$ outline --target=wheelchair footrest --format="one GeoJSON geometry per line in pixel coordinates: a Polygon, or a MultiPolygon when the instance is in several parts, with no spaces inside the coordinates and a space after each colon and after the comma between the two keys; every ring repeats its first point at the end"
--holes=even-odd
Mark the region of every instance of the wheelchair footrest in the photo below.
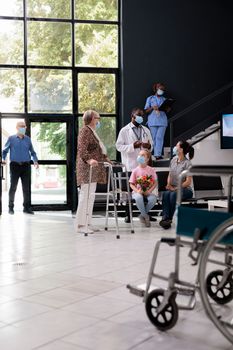
{"type": "Polygon", "coordinates": [[[144,290],[139,288],[135,286],[129,285],[127,285],[126,288],[128,288],[130,292],[131,293],[135,295],[140,297],[144,297],[145,292],[144,290]]]}
{"type": "Polygon", "coordinates": [[[164,237],[163,239],[162,237],[160,241],[163,243],[166,243],[172,246],[175,245],[176,239],[174,238],[168,238],[164,237]]]}

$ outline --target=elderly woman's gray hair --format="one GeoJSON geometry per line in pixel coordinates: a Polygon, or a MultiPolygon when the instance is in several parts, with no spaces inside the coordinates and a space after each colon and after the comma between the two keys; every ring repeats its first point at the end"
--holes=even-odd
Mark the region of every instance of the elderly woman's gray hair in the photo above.
{"type": "Polygon", "coordinates": [[[92,110],[88,110],[84,112],[83,117],[83,121],[85,125],[89,125],[94,117],[99,117],[99,115],[96,111],[92,110]]]}

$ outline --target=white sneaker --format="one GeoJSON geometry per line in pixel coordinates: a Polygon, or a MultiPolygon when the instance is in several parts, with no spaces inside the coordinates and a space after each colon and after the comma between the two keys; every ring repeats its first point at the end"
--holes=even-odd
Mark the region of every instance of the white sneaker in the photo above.
{"type": "Polygon", "coordinates": [[[99,232],[102,230],[100,229],[99,228],[94,226],[88,225],[88,228],[94,232],[99,232]]]}
{"type": "Polygon", "coordinates": [[[145,219],[140,213],[139,218],[139,219],[141,223],[145,223],[145,219]]]}
{"type": "Polygon", "coordinates": [[[145,218],[145,225],[146,227],[150,227],[151,226],[150,219],[149,215],[148,214],[145,218]]]}
{"type": "Polygon", "coordinates": [[[82,226],[77,228],[77,233],[80,233],[85,234],[85,233],[89,234],[93,234],[95,232],[89,228],[86,229],[85,226],[82,226]]]}

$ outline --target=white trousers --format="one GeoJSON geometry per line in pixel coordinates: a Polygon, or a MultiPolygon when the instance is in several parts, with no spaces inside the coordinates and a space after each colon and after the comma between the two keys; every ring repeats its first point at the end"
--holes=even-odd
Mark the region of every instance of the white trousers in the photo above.
{"type": "Polygon", "coordinates": [[[78,227],[87,225],[86,224],[86,220],[88,220],[87,223],[89,226],[91,223],[92,215],[95,197],[95,194],[97,183],[90,183],[90,185],[88,184],[81,184],[81,185],[78,197],[78,206],[76,216],[76,226],[78,227]],[[88,196],[88,186],[89,188],[89,199],[88,196]]]}

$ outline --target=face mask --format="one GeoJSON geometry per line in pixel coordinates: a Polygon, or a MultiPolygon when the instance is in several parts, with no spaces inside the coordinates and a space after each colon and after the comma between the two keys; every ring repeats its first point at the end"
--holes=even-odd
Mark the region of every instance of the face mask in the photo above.
{"type": "Polygon", "coordinates": [[[142,124],[143,122],[143,117],[138,115],[135,116],[135,120],[138,124],[142,124]]]}
{"type": "Polygon", "coordinates": [[[18,128],[18,133],[22,135],[25,135],[26,131],[26,128],[25,127],[22,127],[18,128]]]}
{"type": "Polygon", "coordinates": [[[145,157],[143,156],[138,156],[137,158],[137,162],[140,164],[145,164],[146,162],[145,157]]]}
{"type": "Polygon", "coordinates": [[[173,149],[173,155],[176,156],[178,155],[178,150],[176,146],[174,146],[173,149]]]}
{"type": "Polygon", "coordinates": [[[99,129],[101,125],[100,121],[99,120],[96,124],[96,129],[99,129]]]}
{"type": "Polygon", "coordinates": [[[157,90],[157,95],[162,96],[164,93],[164,91],[160,89],[157,90]]]}

